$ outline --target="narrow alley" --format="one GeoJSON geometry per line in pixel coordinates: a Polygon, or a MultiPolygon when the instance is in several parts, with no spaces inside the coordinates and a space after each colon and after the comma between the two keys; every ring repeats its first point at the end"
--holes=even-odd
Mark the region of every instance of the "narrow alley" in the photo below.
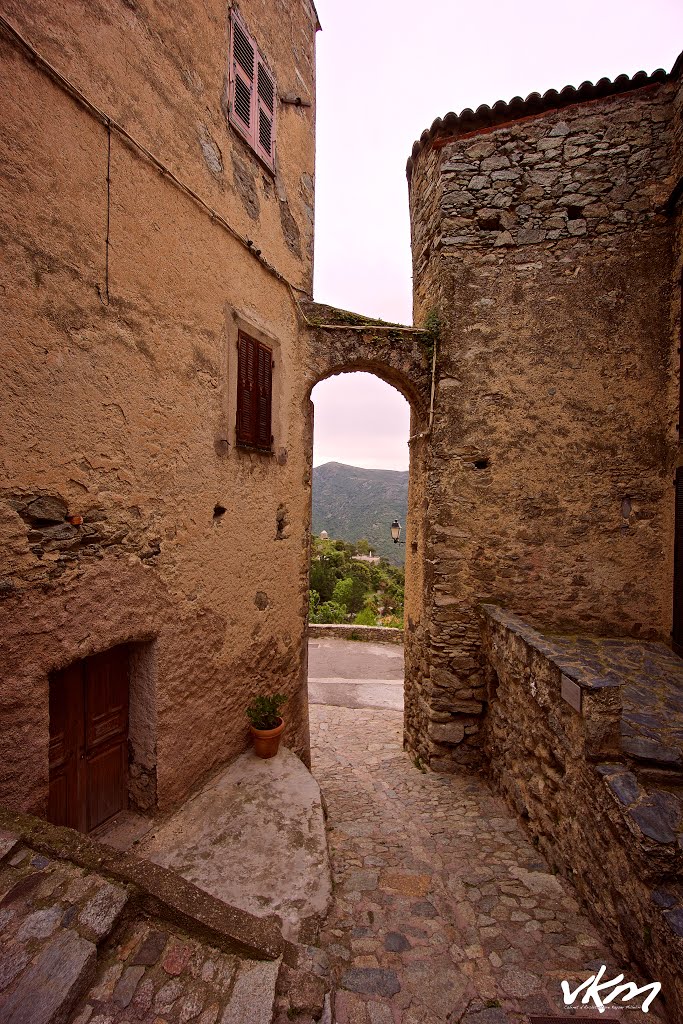
{"type": "MultiPolygon", "coordinates": [[[[571,1013],[562,1002],[561,980],[567,980],[573,989],[605,965],[605,980],[623,972],[627,980],[637,980],[637,970],[615,958],[581,909],[568,882],[551,872],[501,798],[493,794],[483,778],[468,774],[442,775],[419,771],[402,748],[402,712],[371,707],[341,707],[317,703],[310,708],[313,768],[328,807],[328,835],[334,875],[334,901],[320,937],[321,969],[329,967],[336,990],[336,1024],[522,1024],[530,1014],[571,1013]]],[[[600,1020],[663,1021],[658,997],[646,1016],[639,1011],[640,998],[620,1010],[608,1008],[600,1020]]],[[[597,1009],[592,1005],[573,1010],[585,1014],[597,1020],[597,1009]]],[[[344,675],[342,656],[335,661],[334,676],[344,675]]],[[[315,664],[322,664],[322,656],[315,651],[315,664]]]]}

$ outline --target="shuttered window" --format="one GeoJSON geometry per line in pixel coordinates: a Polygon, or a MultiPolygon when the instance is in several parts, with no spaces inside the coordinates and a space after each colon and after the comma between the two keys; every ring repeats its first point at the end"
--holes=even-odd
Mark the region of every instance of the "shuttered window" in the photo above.
{"type": "Polygon", "coordinates": [[[255,448],[264,451],[272,451],[271,415],[272,411],[272,350],[240,330],[238,337],[238,383],[236,437],[237,444],[255,448]]]}
{"type": "Polygon", "coordinates": [[[230,75],[229,119],[231,123],[265,163],[274,171],[274,155],[276,108],[277,93],[274,79],[255,43],[235,9],[231,13],[230,75]]]}

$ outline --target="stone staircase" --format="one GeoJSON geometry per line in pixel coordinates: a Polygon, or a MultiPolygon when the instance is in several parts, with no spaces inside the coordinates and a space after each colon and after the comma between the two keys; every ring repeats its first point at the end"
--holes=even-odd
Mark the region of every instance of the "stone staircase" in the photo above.
{"type": "Polygon", "coordinates": [[[47,856],[26,844],[19,835],[4,831],[0,836],[0,1016],[1,1024],[84,1024],[93,1019],[111,1024],[132,1020],[234,1024],[271,1024],[281,959],[255,960],[226,950],[225,940],[216,946],[204,927],[180,927],[176,915],[145,912],[138,887],[114,882],[71,861],[47,856]]]}
{"type": "Polygon", "coordinates": [[[329,982],[313,943],[328,904],[331,883],[320,788],[294,754],[283,749],[278,757],[265,762],[247,753],[221,772],[166,821],[135,821],[132,830],[121,823],[90,837],[0,808],[0,1024],[122,1024],[137,1020],[146,1024],[307,1024],[331,1021],[329,982]]]}

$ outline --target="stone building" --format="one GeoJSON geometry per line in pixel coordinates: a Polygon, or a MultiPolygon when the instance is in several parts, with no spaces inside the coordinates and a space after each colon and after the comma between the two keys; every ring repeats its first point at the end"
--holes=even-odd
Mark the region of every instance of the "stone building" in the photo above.
{"type": "Polygon", "coordinates": [[[1,709],[0,798],[9,805],[88,830],[126,801],[141,810],[164,809],[178,802],[202,776],[241,751],[247,742],[246,706],[253,691],[277,689],[289,695],[289,744],[305,758],[308,753],[304,634],[307,596],[308,455],[301,442],[300,333],[295,296],[310,295],[312,276],[316,12],[310,0],[189,3],[170,7],[161,1],[55,4],[9,1],[0,20],[2,210],[3,466],[0,487],[0,532],[3,554],[0,621],[1,709]]]}
{"type": "Polygon", "coordinates": [[[488,602],[513,610],[535,625],[561,631],[621,635],[659,641],[683,640],[683,543],[678,545],[674,570],[674,482],[681,460],[678,448],[681,274],[682,59],[671,70],[601,81],[447,115],[422,135],[408,163],[413,250],[415,323],[439,322],[433,425],[422,455],[420,498],[428,512],[422,615],[409,625],[406,736],[409,746],[435,767],[478,762],[481,752],[480,721],[487,704],[480,657],[479,603],[488,602]]]}

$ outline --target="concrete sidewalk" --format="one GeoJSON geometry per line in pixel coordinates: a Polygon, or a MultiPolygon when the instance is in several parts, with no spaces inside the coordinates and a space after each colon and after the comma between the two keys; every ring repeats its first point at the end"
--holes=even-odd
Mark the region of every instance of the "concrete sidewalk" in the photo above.
{"type": "Polygon", "coordinates": [[[294,753],[281,747],[277,757],[261,760],[250,749],[187,802],[136,849],[137,855],[173,870],[217,898],[260,917],[277,913],[283,920],[283,935],[294,942],[302,929],[311,930],[324,918],[331,895],[331,878],[319,785],[294,753]]]}
{"type": "Polygon", "coordinates": [[[309,641],[309,673],[308,684],[309,704],[329,705],[354,709],[374,708],[403,711],[404,660],[402,647],[396,645],[348,641],[337,639],[315,639],[309,641]]]}

